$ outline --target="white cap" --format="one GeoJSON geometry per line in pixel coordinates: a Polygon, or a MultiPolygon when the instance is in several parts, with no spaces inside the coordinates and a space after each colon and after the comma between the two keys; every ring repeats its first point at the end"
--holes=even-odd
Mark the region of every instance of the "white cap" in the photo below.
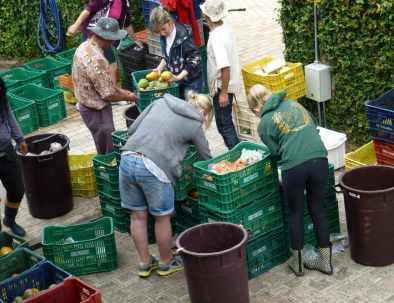
{"type": "Polygon", "coordinates": [[[228,12],[227,6],[223,0],[206,0],[204,4],[200,5],[200,7],[204,15],[208,16],[212,22],[218,22],[222,20],[223,18],[227,16],[228,12]]]}

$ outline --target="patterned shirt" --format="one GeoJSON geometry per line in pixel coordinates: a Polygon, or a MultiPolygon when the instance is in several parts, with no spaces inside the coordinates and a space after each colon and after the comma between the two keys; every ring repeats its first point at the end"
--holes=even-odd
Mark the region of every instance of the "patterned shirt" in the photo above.
{"type": "Polygon", "coordinates": [[[115,93],[115,88],[110,76],[109,66],[108,62],[104,56],[103,51],[99,46],[90,39],[83,43],[78,47],[74,56],[72,72],[72,76],[74,87],[74,92],[76,97],[79,102],[89,108],[99,110],[100,110],[109,104],[101,100],[112,95],[115,93]]]}

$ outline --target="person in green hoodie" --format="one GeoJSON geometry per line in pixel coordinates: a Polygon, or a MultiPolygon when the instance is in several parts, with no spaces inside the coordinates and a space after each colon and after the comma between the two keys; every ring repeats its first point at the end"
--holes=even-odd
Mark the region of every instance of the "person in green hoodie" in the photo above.
{"type": "Polygon", "coordinates": [[[289,206],[290,214],[290,234],[292,254],[289,261],[289,268],[298,276],[302,276],[304,272],[304,266],[309,269],[315,269],[327,274],[333,274],[331,259],[331,245],[329,237],[329,226],[328,221],[323,211],[323,199],[328,181],[329,169],[326,149],[316,127],[316,120],[302,105],[295,101],[285,99],[286,92],[273,93],[262,85],[256,84],[251,88],[247,99],[250,110],[257,116],[261,118],[257,130],[262,142],[268,146],[272,155],[281,167],[282,175],[282,187],[289,206]],[[314,230],[318,245],[318,259],[303,260],[304,233],[303,224],[304,208],[304,190],[306,190],[308,210],[314,225],[314,230]]]}

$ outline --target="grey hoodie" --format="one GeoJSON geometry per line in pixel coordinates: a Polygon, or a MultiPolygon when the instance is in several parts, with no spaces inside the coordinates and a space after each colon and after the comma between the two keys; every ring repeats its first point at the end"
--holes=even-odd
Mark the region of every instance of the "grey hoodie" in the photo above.
{"type": "Polygon", "coordinates": [[[185,101],[168,94],[166,94],[161,98],[153,103],[143,111],[129,129],[129,138],[122,150],[142,153],[160,167],[174,185],[177,179],[181,174],[181,164],[190,144],[194,144],[201,160],[205,160],[211,158],[208,142],[202,128],[202,118],[200,114],[192,105],[185,101]]]}

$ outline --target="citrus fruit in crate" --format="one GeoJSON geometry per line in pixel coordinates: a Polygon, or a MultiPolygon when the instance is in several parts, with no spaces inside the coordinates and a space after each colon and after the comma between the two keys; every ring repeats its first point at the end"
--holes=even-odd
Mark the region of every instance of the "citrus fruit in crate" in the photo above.
{"type": "Polygon", "coordinates": [[[159,76],[160,77],[158,73],[154,71],[151,72],[144,77],[150,81],[152,81],[159,80],[159,76]]]}
{"type": "Polygon", "coordinates": [[[159,79],[160,82],[165,82],[172,78],[172,73],[168,71],[163,71],[165,72],[161,73],[161,75],[159,79]]]}
{"type": "Polygon", "coordinates": [[[5,246],[1,248],[0,251],[0,256],[4,256],[11,252],[12,252],[12,248],[5,246]]]}

